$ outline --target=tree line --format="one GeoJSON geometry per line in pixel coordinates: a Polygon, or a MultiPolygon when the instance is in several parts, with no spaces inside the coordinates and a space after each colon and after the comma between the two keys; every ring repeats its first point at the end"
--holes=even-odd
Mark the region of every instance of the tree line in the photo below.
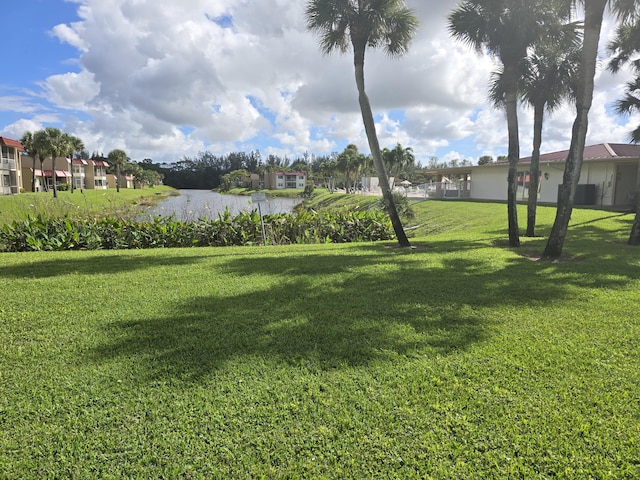
{"type": "MultiPolygon", "coordinates": [[[[251,173],[263,175],[271,171],[301,171],[306,173],[309,180],[332,191],[338,188],[350,190],[361,188],[360,180],[363,176],[376,175],[372,156],[359,151],[356,145],[350,144],[342,151],[324,155],[317,155],[306,153],[294,159],[271,154],[264,158],[259,151],[243,152],[233,152],[223,155],[216,155],[210,152],[201,152],[194,156],[185,156],[177,162],[169,164],[154,163],[149,159],[142,160],[141,164],[144,168],[156,171],[163,175],[164,183],[175,188],[196,189],[213,189],[223,187],[228,180],[238,179],[251,173]]],[[[397,143],[393,148],[383,148],[381,153],[386,175],[410,181],[415,184],[429,182],[434,177],[427,172],[436,168],[470,165],[471,161],[467,159],[456,159],[441,161],[436,157],[431,157],[425,165],[416,160],[413,149],[397,143]]],[[[488,156],[490,162],[494,160],[488,156]]]]}

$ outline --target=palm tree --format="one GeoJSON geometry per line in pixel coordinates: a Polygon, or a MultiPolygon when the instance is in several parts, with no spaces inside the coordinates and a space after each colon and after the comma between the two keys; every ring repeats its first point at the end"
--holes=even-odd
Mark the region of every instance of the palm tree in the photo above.
{"type": "Polygon", "coordinates": [[[640,14],[640,4],[635,0],[583,0],[585,13],[584,24],[584,32],[577,86],[576,107],[576,116],[572,129],[572,137],[563,177],[563,183],[555,219],[542,257],[546,259],[556,259],[561,256],[573,207],[575,194],[580,176],[583,160],[586,137],[588,126],[588,115],[593,100],[594,82],[597,60],[598,47],[604,14],[606,6],[610,4],[613,13],[624,23],[640,14]]]}
{"type": "Polygon", "coordinates": [[[345,54],[351,46],[353,50],[355,75],[361,113],[366,134],[381,188],[386,209],[390,217],[399,245],[405,247],[410,246],[395,205],[383,163],[370,102],[365,90],[364,69],[366,47],[381,48],[391,57],[398,57],[406,53],[410,42],[414,36],[418,25],[418,21],[412,10],[406,7],[404,0],[309,0],[305,12],[307,28],[320,36],[320,47],[325,54],[329,54],[336,50],[345,54]]]}
{"type": "Polygon", "coordinates": [[[33,164],[31,184],[31,191],[34,192],[36,191],[35,185],[36,171],[36,160],[39,156],[39,152],[37,148],[37,144],[34,140],[34,136],[32,132],[28,131],[23,134],[21,139],[21,143],[26,151],[27,155],[31,156],[33,160],[33,164]]]}
{"type": "MultiPolygon", "coordinates": [[[[545,38],[531,49],[527,57],[523,62],[520,89],[520,99],[534,108],[534,119],[533,146],[529,176],[529,187],[526,236],[534,238],[535,234],[538,193],[540,176],[539,161],[545,112],[552,113],[566,100],[575,101],[575,86],[580,55],[580,37],[579,32],[580,24],[573,22],[561,30],[558,37],[550,36],[545,38]]],[[[497,72],[494,76],[490,90],[490,98],[496,106],[504,105],[504,87],[501,72],[497,72]]]]}
{"type": "Polygon", "coordinates": [[[363,162],[362,158],[364,157],[359,151],[356,145],[353,144],[349,144],[344,151],[339,154],[337,158],[337,168],[344,173],[345,179],[345,190],[347,193],[351,191],[351,172],[354,171],[355,173],[363,162]]]}
{"type": "MultiPolygon", "coordinates": [[[[608,46],[608,50],[614,55],[609,64],[609,69],[616,74],[623,64],[630,64],[635,71],[636,77],[625,85],[626,89],[624,97],[616,102],[616,111],[620,114],[630,114],[634,112],[640,113],[640,62],[633,56],[640,51],[640,18],[635,18],[633,22],[623,23],[617,28],[616,37],[608,46]]],[[[628,245],[640,246],[640,165],[638,165],[636,185],[633,208],[636,213],[629,238],[628,245]]],[[[629,138],[632,143],[640,143],[640,125],[629,134],[629,138]]]]}
{"type": "Polygon", "coordinates": [[[56,161],[58,157],[69,155],[72,150],[72,137],[66,133],[57,128],[52,127],[48,127],[39,131],[34,134],[34,140],[36,147],[40,153],[41,163],[44,157],[51,156],[52,160],[52,181],[54,198],[58,197],[56,170],[56,161]]]}
{"type": "Polygon", "coordinates": [[[123,170],[125,166],[128,162],[128,158],[126,153],[120,149],[114,149],[108,154],[107,158],[110,165],[115,164],[116,168],[116,189],[119,194],[120,191],[120,180],[121,170],[123,170]]]}
{"type": "Polygon", "coordinates": [[[71,139],[71,150],[72,148],[71,157],[71,191],[73,194],[75,187],[74,176],[73,161],[75,154],[81,155],[84,150],[84,144],[80,138],[72,136],[71,139]]]}
{"type": "Polygon", "coordinates": [[[412,147],[404,147],[399,143],[392,149],[384,148],[382,154],[385,167],[389,176],[396,176],[408,167],[414,165],[415,159],[412,147]]]}
{"type": "Polygon", "coordinates": [[[522,62],[526,57],[529,48],[537,43],[543,35],[548,34],[550,26],[555,26],[570,15],[570,2],[566,0],[495,0],[491,2],[480,0],[469,0],[461,3],[449,16],[449,31],[452,36],[466,43],[481,53],[487,52],[501,60],[504,86],[504,103],[507,117],[509,170],[508,175],[508,229],[510,246],[515,247],[520,246],[517,212],[517,166],[520,156],[517,107],[522,62]]]}
{"type": "Polygon", "coordinates": [[[48,149],[47,139],[45,130],[39,130],[33,133],[33,145],[38,153],[40,168],[41,173],[43,182],[43,190],[48,193],[48,184],[44,176],[44,169],[43,167],[44,161],[47,155],[48,149]]]}

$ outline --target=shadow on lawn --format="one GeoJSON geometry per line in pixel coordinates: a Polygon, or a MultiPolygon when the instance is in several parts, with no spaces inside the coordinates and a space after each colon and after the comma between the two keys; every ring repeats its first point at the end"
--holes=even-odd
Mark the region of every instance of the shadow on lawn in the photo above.
{"type": "MultiPolygon", "coordinates": [[[[30,263],[21,263],[20,265],[0,266],[0,277],[25,278],[46,278],[72,274],[84,274],[88,275],[101,274],[114,274],[162,266],[177,266],[197,263],[206,258],[204,254],[188,256],[177,256],[169,250],[164,250],[162,255],[149,256],[132,254],[125,251],[119,255],[113,255],[101,256],[92,254],[82,255],[87,252],[79,252],[77,258],[72,258],[37,260],[30,263]]],[[[30,255],[28,252],[23,255],[30,255]]]]}
{"type": "MultiPolygon", "coordinates": [[[[110,324],[108,336],[113,340],[88,353],[91,360],[99,362],[119,358],[140,362],[141,379],[177,378],[196,381],[236,358],[264,358],[320,370],[420,355],[447,355],[486,340],[493,324],[512,321],[522,307],[545,307],[549,302],[571,297],[570,285],[588,288],[611,287],[627,284],[628,279],[611,277],[595,286],[586,277],[569,275],[561,282],[548,282],[549,273],[561,272],[564,266],[533,262],[516,256],[500,268],[493,268],[485,259],[455,258],[455,253],[465,249],[464,242],[431,243],[433,250],[448,250],[450,255],[433,264],[429,250],[420,252],[374,246],[358,248],[358,255],[328,256],[318,250],[288,257],[237,255],[228,258],[223,265],[225,274],[247,279],[247,290],[223,295],[203,291],[200,295],[167,305],[165,314],[156,318],[110,324]],[[269,276],[269,283],[260,287],[255,275],[269,276]]],[[[466,250],[474,248],[475,244],[468,243],[466,250]]]]}

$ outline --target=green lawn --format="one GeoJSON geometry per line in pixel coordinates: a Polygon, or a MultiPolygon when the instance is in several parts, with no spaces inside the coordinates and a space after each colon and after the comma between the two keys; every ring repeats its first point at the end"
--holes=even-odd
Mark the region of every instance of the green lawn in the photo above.
{"type": "Polygon", "coordinates": [[[52,192],[25,193],[17,195],[0,196],[0,224],[7,223],[24,219],[28,215],[82,215],[86,214],[95,215],[115,214],[120,215],[130,212],[135,209],[136,205],[149,205],[155,203],[165,196],[174,193],[173,188],[166,186],[158,186],[141,189],[121,189],[119,193],[114,189],[104,190],[65,191],[58,192],[59,198],[54,198],[52,192]]]}
{"type": "MultiPolygon", "coordinates": [[[[427,200],[416,204],[415,250],[397,249],[395,243],[132,251],[1,254],[0,268],[0,478],[445,478],[640,478],[640,250],[625,244],[633,216],[597,210],[575,210],[562,263],[535,262],[545,238],[523,239],[522,249],[506,249],[506,205],[427,200]]],[[[540,208],[541,235],[547,233],[555,211],[540,208]]]]}

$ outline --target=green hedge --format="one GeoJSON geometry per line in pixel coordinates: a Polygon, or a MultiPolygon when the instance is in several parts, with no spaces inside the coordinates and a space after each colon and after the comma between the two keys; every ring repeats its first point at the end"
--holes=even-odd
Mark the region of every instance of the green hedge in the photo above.
{"type": "MultiPolygon", "coordinates": [[[[186,222],[178,221],[171,217],[157,217],[152,221],[140,221],[112,217],[100,218],[86,218],[30,216],[25,220],[3,225],[0,231],[0,251],[13,251],[123,249],[218,246],[237,246],[263,244],[260,216],[255,211],[241,213],[233,218],[228,211],[216,219],[202,219],[186,222]]],[[[303,211],[297,214],[277,214],[264,216],[265,232],[268,244],[319,243],[337,243],[387,240],[393,238],[392,228],[388,217],[382,213],[374,211],[343,211],[324,213],[303,211]]]]}

